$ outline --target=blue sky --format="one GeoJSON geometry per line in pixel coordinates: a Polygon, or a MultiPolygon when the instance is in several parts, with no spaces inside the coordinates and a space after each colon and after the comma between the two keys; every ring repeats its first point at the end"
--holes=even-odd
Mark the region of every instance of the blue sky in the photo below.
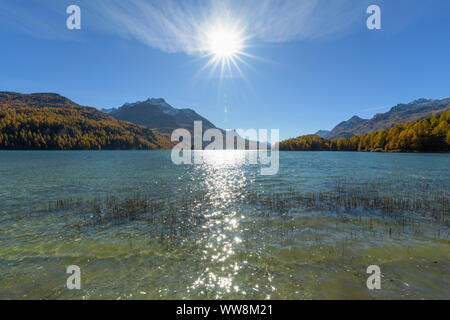
{"type": "Polygon", "coordinates": [[[309,0],[186,1],[102,0],[94,1],[2,0],[0,8],[0,91],[33,92],[56,92],[81,104],[102,108],[118,107],[125,103],[161,96],[176,108],[191,107],[221,128],[279,128],[281,139],[331,128],[354,115],[370,117],[398,103],[411,101],[418,98],[442,98],[450,96],[450,19],[450,2],[446,0],[417,1],[413,0],[382,1],[378,0],[309,0]],[[244,62],[236,61],[242,74],[234,67],[222,78],[219,71],[202,70],[208,61],[201,50],[196,34],[218,24],[237,27],[245,37],[244,62]],[[66,25],[66,8],[73,3],[81,7],[82,30],[67,30],[66,25]],[[371,4],[380,5],[382,12],[382,30],[368,30],[366,26],[367,8],[371,4]]]}

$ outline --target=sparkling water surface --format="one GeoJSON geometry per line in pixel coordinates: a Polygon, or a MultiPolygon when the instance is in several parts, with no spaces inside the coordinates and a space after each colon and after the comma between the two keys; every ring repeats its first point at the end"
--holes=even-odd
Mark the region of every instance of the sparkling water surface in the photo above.
{"type": "Polygon", "coordinates": [[[203,164],[175,166],[168,151],[30,152],[0,152],[0,299],[283,299],[409,299],[448,299],[450,295],[450,248],[448,220],[438,221],[430,215],[409,210],[387,216],[380,212],[362,207],[343,211],[327,208],[323,196],[345,186],[346,190],[358,190],[361,196],[376,194],[377,199],[424,199],[448,202],[450,182],[450,156],[446,154],[388,154],[312,152],[280,152],[280,169],[278,175],[262,176],[258,165],[250,165],[245,162],[246,151],[205,151],[203,164]],[[104,222],[100,217],[106,213],[104,207],[95,204],[114,200],[123,205],[128,197],[142,197],[158,204],[157,210],[141,212],[134,218],[104,222]],[[382,271],[382,290],[367,290],[368,265],[379,265],[382,271]],[[81,290],[68,290],[66,269],[70,264],[81,267],[81,290]],[[286,197],[293,194],[310,195],[321,207],[305,208],[285,201],[286,197]],[[84,204],[67,205],[78,201],[84,204]]]}

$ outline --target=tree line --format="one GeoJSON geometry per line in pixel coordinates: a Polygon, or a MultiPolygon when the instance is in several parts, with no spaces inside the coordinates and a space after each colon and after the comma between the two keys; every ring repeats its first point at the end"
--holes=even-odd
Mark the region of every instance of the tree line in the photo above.
{"type": "MultiPolygon", "coordinates": [[[[116,150],[139,149],[169,149],[173,146],[168,137],[143,126],[116,120],[91,108],[21,107],[19,108],[0,108],[0,150],[116,150]]],[[[308,135],[281,141],[279,150],[292,151],[407,151],[429,152],[450,151],[450,109],[438,115],[434,115],[419,121],[395,125],[392,129],[378,131],[343,139],[328,140],[316,135],[308,135]]]]}
{"type": "Polygon", "coordinates": [[[431,116],[423,120],[402,124],[396,124],[393,128],[381,130],[366,134],[343,139],[328,140],[316,135],[309,135],[285,140],[280,143],[280,150],[289,151],[376,151],[384,152],[401,151],[432,152],[450,151],[450,109],[439,114],[431,116]]]}
{"type": "Polygon", "coordinates": [[[5,150],[108,150],[135,149],[167,149],[171,147],[171,143],[168,138],[143,126],[139,126],[126,122],[116,120],[91,108],[68,108],[46,107],[39,108],[25,107],[18,108],[0,108],[0,149],[5,150]]]}

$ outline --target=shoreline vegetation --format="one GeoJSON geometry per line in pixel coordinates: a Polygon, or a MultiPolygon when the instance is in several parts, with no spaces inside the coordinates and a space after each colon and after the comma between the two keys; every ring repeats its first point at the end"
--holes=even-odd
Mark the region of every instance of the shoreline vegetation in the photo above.
{"type": "Polygon", "coordinates": [[[31,241],[10,249],[9,274],[0,284],[5,288],[4,295],[29,298],[130,299],[130,293],[139,296],[139,292],[146,292],[141,298],[160,299],[187,298],[206,299],[262,299],[268,295],[275,299],[352,298],[382,298],[441,299],[449,292],[441,278],[449,266],[446,251],[450,242],[448,187],[436,188],[424,185],[408,197],[395,197],[372,191],[379,185],[368,184],[357,187],[344,181],[334,187],[328,195],[320,192],[305,193],[293,190],[276,194],[249,192],[232,208],[241,208],[238,215],[232,214],[231,207],[218,216],[214,197],[205,192],[177,199],[169,197],[158,198],[146,193],[113,194],[91,198],[68,198],[40,203],[40,209],[23,219],[36,221],[44,217],[56,226],[38,242],[30,235],[31,241]],[[74,262],[83,266],[85,283],[90,292],[71,291],[60,289],[66,279],[55,273],[45,274],[46,268],[63,269],[74,262]],[[384,271],[382,296],[368,291],[365,285],[367,266],[375,262],[381,262],[384,271]],[[241,291],[229,291],[209,280],[210,274],[232,281],[241,291]],[[164,281],[163,290],[153,284],[159,280],[164,281]],[[136,287],[129,288],[129,283],[144,283],[136,287]],[[230,221],[236,221],[236,229],[230,228],[230,221]],[[15,262],[25,256],[22,265],[15,262]],[[32,282],[31,278],[39,279],[38,285],[32,282]],[[42,256],[43,247],[49,256],[42,256]],[[338,290],[334,290],[334,283],[338,283],[338,290]],[[35,266],[44,265],[44,271],[35,266]]]}
{"type": "MultiPolygon", "coordinates": [[[[347,181],[338,181],[330,190],[319,192],[300,192],[293,189],[285,192],[263,194],[259,192],[244,190],[241,198],[234,203],[234,207],[239,207],[241,212],[246,212],[247,220],[271,223],[273,217],[281,217],[287,228],[294,228],[294,221],[308,213],[321,212],[344,222],[350,218],[362,234],[376,231],[379,236],[400,237],[404,235],[425,235],[425,225],[434,225],[435,236],[444,241],[449,241],[450,212],[449,187],[442,184],[432,193],[429,185],[424,185],[411,195],[394,195],[395,187],[380,188],[378,184],[368,183],[357,186],[347,181]]],[[[192,196],[175,199],[167,198],[156,198],[146,193],[136,193],[119,196],[112,194],[100,198],[86,199],[77,199],[69,198],[41,203],[34,211],[39,214],[60,213],[75,211],[79,218],[70,228],[78,233],[88,232],[98,228],[103,229],[118,225],[128,224],[137,221],[146,221],[157,227],[153,236],[162,239],[180,240],[204,234],[204,226],[212,216],[205,213],[214,212],[215,202],[209,193],[197,193],[192,196]]],[[[358,232],[354,229],[355,237],[358,232]]]]}
{"type": "MultiPolygon", "coordinates": [[[[81,106],[62,96],[55,94],[32,94],[28,95],[6,92],[0,92],[0,150],[171,150],[174,146],[169,131],[160,131],[149,126],[142,125],[135,121],[131,122],[119,120],[110,115],[94,108],[81,106]]],[[[418,121],[395,124],[392,128],[380,130],[360,135],[356,135],[346,138],[328,139],[315,135],[307,135],[285,140],[278,144],[280,151],[347,151],[370,152],[450,152],[450,109],[439,109],[444,111],[418,121]]],[[[174,121],[172,129],[176,129],[177,125],[174,121]]],[[[188,122],[194,118],[188,118],[183,121],[188,122]]]]}
{"type": "Polygon", "coordinates": [[[450,109],[439,114],[434,115],[422,120],[401,124],[397,124],[392,128],[388,130],[385,129],[362,135],[359,135],[344,139],[340,139],[328,140],[317,135],[307,135],[285,140],[279,143],[279,147],[280,151],[346,151],[369,152],[438,152],[446,153],[450,151],[450,109]]]}

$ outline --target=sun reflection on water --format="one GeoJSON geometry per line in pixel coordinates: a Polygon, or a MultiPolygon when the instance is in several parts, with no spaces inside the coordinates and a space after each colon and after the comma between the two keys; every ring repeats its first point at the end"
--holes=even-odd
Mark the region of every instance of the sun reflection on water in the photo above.
{"type": "Polygon", "coordinates": [[[206,221],[202,228],[210,230],[198,243],[204,247],[203,254],[200,260],[204,266],[199,275],[188,288],[188,292],[218,298],[226,294],[235,293],[246,294],[243,290],[237,285],[233,281],[245,264],[245,261],[237,261],[235,256],[239,246],[242,242],[242,236],[240,228],[240,220],[243,216],[233,208],[233,204],[242,197],[246,186],[249,182],[248,172],[245,168],[247,151],[238,151],[195,151],[202,152],[203,163],[195,168],[196,175],[201,177],[201,182],[205,187],[208,197],[212,203],[214,210],[205,214],[206,221]]]}

